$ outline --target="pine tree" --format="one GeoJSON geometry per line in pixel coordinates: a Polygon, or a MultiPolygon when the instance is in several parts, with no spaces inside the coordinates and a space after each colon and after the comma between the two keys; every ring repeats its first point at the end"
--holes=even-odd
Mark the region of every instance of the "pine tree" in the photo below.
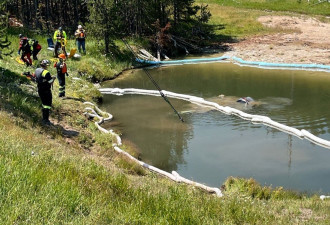
{"type": "Polygon", "coordinates": [[[2,55],[9,55],[13,52],[8,50],[7,50],[11,44],[10,40],[9,42],[8,39],[7,35],[8,17],[8,13],[6,9],[6,1],[0,3],[0,59],[2,59],[2,55]],[[4,51],[6,52],[3,52],[4,51]]]}
{"type": "Polygon", "coordinates": [[[113,43],[112,40],[115,35],[115,27],[116,21],[115,14],[116,16],[114,1],[112,0],[93,0],[89,2],[89,6],[90,18],[89,16],[90,23],[88,27],[90,33],[93,33],[93,36],[102,38],[104,39],[105,47],[105,53],[108,54],[110,53],[110,45],[114,44],[113,43]]]}

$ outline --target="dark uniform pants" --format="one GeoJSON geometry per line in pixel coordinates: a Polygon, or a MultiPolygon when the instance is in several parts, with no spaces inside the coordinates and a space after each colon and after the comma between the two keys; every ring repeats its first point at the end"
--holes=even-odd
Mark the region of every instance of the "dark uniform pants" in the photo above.
{"type": "Polygon", "coordinates": [[[57,78],[59,82],[59,97],[65,97],[65,74],[59,73],[57,74],[57,78]]]}
{"type": "Polygon", "coordinates": [[[37,56],[40,51],[40,49],[38,50],[34,50],[32,51],[33,57],[34,60],[38,60],[37,56]]]}
{"type": "Polygon", "coordinates": [[[67,55],[66,53],[65,46],[62,46],[62,45],[58,40],[55,44],[54,49],[54,53],[56,58],[58,57],[59,53],[59,49],[61,49],[63,54],[67,55]]]}
{"type": "Polygon", "coordinates": [[[38,93],[42,102],[42,108],[43,120],[45,121],[49,121],[49,114],[52,104],[52,94],[50,89],[42,90],[44,89],[38,89],[38,93]]]}
{"type": "Polygon", "coordinates": [[[21,61],[22,59],[23,63],[24,61],[27,66],[31,66],[32,64],[32,59],[29,57],[31,57],[31,53],[27,52],[28,53],[23,52],[21,56],[21,61]]]}

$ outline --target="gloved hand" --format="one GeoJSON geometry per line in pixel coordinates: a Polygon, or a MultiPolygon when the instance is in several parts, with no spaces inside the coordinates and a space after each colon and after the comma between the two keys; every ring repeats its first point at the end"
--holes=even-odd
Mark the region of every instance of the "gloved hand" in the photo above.
{"type": "Polygon", "coordinates": [[[20,50],[18,50],[18,55],[20,55],[20,50]]]}
{"type": "Polygon", "coordinates": [[[69,75],[66,71],[66,76],[70,76],[69,75]]]}

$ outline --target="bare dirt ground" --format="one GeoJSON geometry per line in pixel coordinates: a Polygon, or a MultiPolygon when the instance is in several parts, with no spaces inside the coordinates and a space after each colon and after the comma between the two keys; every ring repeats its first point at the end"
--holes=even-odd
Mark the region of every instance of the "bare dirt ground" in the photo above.
{"type": "Polygon", "coordinates": [[[231,45],[233,51],[227,53],[226,55],[236,56],[245,60],[254,61],[274,62],[283,63],[313,63],[330,65],[330,23],[323,23],[313,18],[301,17],[279,16],[263,16],[257,19],[265,26],[275,27],[289,31],[278,33],[252,37],[231,45]]]}

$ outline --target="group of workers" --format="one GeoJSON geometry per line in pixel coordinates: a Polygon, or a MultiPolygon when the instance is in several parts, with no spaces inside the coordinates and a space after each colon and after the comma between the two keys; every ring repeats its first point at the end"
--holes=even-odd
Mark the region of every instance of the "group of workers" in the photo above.
{"type": "Polygon", "coordinates": [[[32,53],[33,59],[34,60],[38,60],[37,55],[40,51],[42,47],[41,46],[38,41],[39,40],[33,40],[35,39],[30,40],[26,37],[24,37],[21,33],[19,36],[20,39],[18,52],[19,56],[21,53],[21,57],[20,59],[28,66],[32,66],[32,62],[31,55],[32,53]]]}
{"type": "MultiPolygon", "coordinates": [[[[40,63],[40,67],[35,70],[34,76],[37,83],[38,93],[42,103],[42,123],[45,125],[51,125],[49,118],[50,110],[52,106],[52,85],[56,78],[55,76],[51,76],[50,72],[47,70],[50,64],[49,60],[44,59],[40,63]]],[[[54,47],[54,51],[55,57],[60,60],[54,64],[57,72],[57,78],[59,82],[59,98],[65,97],[65,76],[68,76],[67,67],[65,62],[67,55],[65,48],[67,36],[65,31],[60,26],[59,29],[55,31],[54,36],[56,43],[54,47]],[[63,51],[59,54],[59,48],[63,51]]],[[[22,52],[21,59],[28,67],[32,65],[31,53],[34,60],[38,60],[37,55],[41,49],[41,45],[39,44],[37,40],[33,40],[29,41],[29,39],[21,34],[19,36],[20,40],[18,54],[22,52]]],[[[80,24],[75,32],[75,35],[78,47],[79,52],[84,51],[82,52],[86,54],[85,45],[86,32],[80,24]]]]}
{"type": "MultiPolygon", "coordinates": [[[[64,31],[62,27],[59,27],[58,30],[56,30],[53,37],[55,41],[54,51],[55,57],[58,57],[59,53],[59,49],[62,49],[62,54],[63,52],[66,56],[67,54],[65,48],[67,40],[67,36],[65,31],[64,31]]],[[[75,35],[76,40],[79,52],[80,54],[81,52],[81,48],[84,54],[86,54],[85,43],[86,33],[82,26],[80,25],[78,25],[78,29],[76,30],[74,35],[75,35]]]]}

